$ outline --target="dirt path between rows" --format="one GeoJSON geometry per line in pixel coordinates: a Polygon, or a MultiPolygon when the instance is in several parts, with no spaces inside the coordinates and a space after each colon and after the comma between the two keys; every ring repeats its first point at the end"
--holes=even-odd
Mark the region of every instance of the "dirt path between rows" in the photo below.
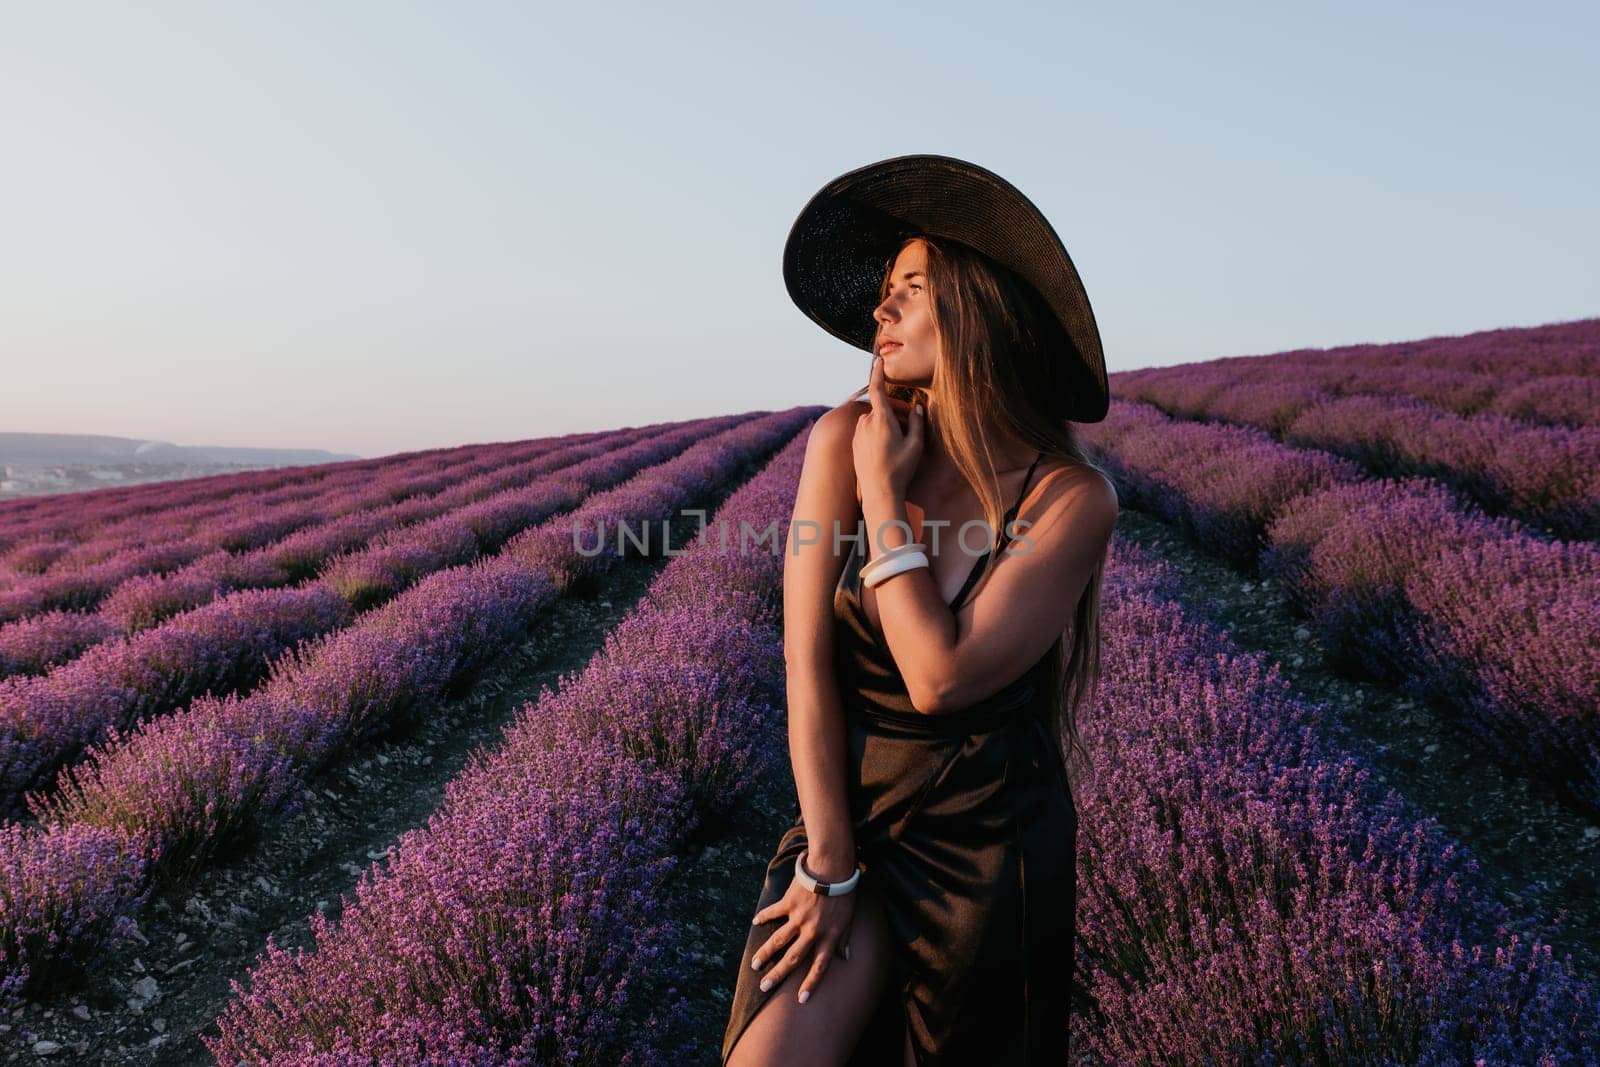
{"type": "Polygon", "coordinates": [[[666,1001],[660,986],[646,987],[627,1024],[638,1036],[629,1046],[672,1049],[672,1063],[720,1065],[721,1042],[728,1022],[737,972],[768,865],[781,836],[795,817],[796,794],[787,748],[786,728],[782,725],[768,737],[776,756],[771,770],[723,821],[703,823],[687,847],[679,851],[680,861],[668,884],[668,917],[678,931],[672,977],[681,994],[674,1000],[680,1013],[667,1020],[663,1037],[646,1036],[641,1030],[644,1014],[666,1001]]]}

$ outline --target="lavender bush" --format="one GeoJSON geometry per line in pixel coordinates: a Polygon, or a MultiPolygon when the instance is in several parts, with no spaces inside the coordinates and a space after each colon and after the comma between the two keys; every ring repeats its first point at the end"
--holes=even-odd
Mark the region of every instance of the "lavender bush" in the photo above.
{"type": "Polygon", "coordinates": [[[67,611],[51,611],[0,626],[0,678],[18,674],[41,674],[58,664],[74,658],[89,648],[112,638],[119,632],[117,625],[102,615],[95,613],[67,611]]]}
{"type": "Polygon", "coordinates": [[[1430,559],[1464,545],[1511,536],[1519,527],[1504,519],[1488,520],[1445,488],[1424,478],[1362,481],[1310,492],[1288,502],[1269,526],[1260,562],[1261,573],[1279,583],[1292,603],[1311,619],[1336,666],[1347,673],[1375,680],[1398,681],[1417,669],[1417,648],[1412,637],[1416,616],[1404,589],[1405,578],[1430,559]]]}
{"type": "Polygon", "coordinates": [[[1524,534],[1466,542],[1423,560],[1404,576],[1403,595],[1417,618],[1411,643],[1419,652],[1406,685],[1411,695],[1447,704],[1485,747],[1527,773],[1537,773],[1600,813],[1600,629],[1600,549],[1593,544],[1550,542],[1524,534]]]}
{"type": "Polygon", "coordinates": [[[97,646],[80,658],[43,676],[0,680],[0,800],[14,811],[21,792],[42,782],[87,745],[103,739],[111,728],[127,728],[144,717],[162,713],[206,691],[226,692],[252,682],[263,674],[272,660],[302,640],[337,627],[350,618],[349,606],[330,589],[316,585],[284,590],[253,590],[232,594],[131,639],[97,646]]]}
{"type": "Polygon", "coordinates": [[[0,1000],[9,1002],[28,985],[46,985],[61,975],[81,968],[106,938],[127,936],[129,914],[143,903],[146,895],[141,885],[145,862],[117,832],[88,826],[58,828],[43,833],[8,824],[0,828],[0,1000]]]}
{"type": "Polygon", "coordinates": [[[1530,421],[1594,426],[1597,412],[1595,384],[1600,378],[1600,318],[1537,327],[1483,331],[1462,336],[1376,345],[1372,344],[1297,350],[1258,356],[1230,357],[1175,366],[1120,372],[1113,377],[1114,392],[1125,400],[1143,400],[1187,417],[1213,417],[1219,382],[1225,390],[1231,382],[1262,389],[1291,381],[1322,396],[1373,394],[1419,399],[1464,416],[1488,409],[1530,421]],[[1549,407],[1529,402],[1549,400],[1549,407]]]}
{"type": "Polygon", "coordinates": [[[1309,490],[1359,480],[1360,470],[1346,460],[1287,448],[1260,431],[1237,427],[1174,422],[1152,409],[1128,412],[1129,405],[1115,404],[1105,423],[1083,427],[1083,437],[1117,479],[1120,495],[1135,506],[1156,512],[1186,529],[1199,543],[1239,566],[1252,566],[1261,549],[1265,528],[1284,502],[1309,490]]]}
{"type": "Polygon", "coordinates": [[[1285,430],[1284,441],[1347,455],[1381,474],[1430,474],[1471,495],[1486,507],[1540,525],[1556,536],[1600,537],[1600,428],[1531,427],[1492,412],[1466,418],[1432,410],[1426,404],[1375,397],[1345,397],[1314,405],[1285,430]]]}
{"type": "MultiPolygon", "coordinates": [[[[1394,795],[1377,796],[1357,763],[1322,752],[1315,740],[1316,709],[1298,703],[1259,657],[1240,656],[1217,631],[1195,624],[1159,592],[1175,588],[1172,576],[1119,550],[1108,586],[1108,660],[1096,706],[1117,708],[1087,731],[1103,773],[1081,786],[1079,951],[1095,1012],[1072,1022],[1095,1062],[1587,1062],[1596,1020],[1593,989],[1552,960],[1550,948],[1498,927],[1493,948],[1463,944],[1469,921],[1496,923],[1505,913],[1472,890],[1474,864],[1427,820],[1412,820],[1394,795]]],[[[436,989],[433,1004],[405,1003],[404,1012],[427,1022],[394,1035],[395,998],[339,988],[332,975],[358,967],[373,975],[361,988],[390,990],[407,973],[439,973],[452,922],[419,912],[400,888],[448,875],[430,864],[420,873],[397,858],[375,882],[391,890],[350,905],[340,927],[318,923],[318,949],[293,960],[270,952],[219,1022],[223,1036],[211,1048],[220,1060],[354,1055],[377,1062],[444,1062],[452,1050],[467,1062],[515,1046],[514,1063],[533,1036],[440,1010],[450,993],[436,989]]],[[[479,757],[450,789],[438,820],[470,820],[493,784],[520,780],[517,767],[545,758],[563,736],[609,745],[630,722],[643,737],[653,729],[598,684],[610,657],[602,651],[581,676],[522,711],[500,753],[479,757]]],[[[612,1035],[621,1004],[611,1000],[544,1023],[546,1035],[592,1026],[586,1051],[557,1040],[540,1061],[579,1062],[622,1055],[612,1035]]],[[[500,962],[467,972],[467,986],[486,985],[508,969],[500,962]]],[[[692,588],[677,560],[658,584],[682,594],[692,588]]],[[[536,988],[522,991],[519,1003],[547,1003],[536,988]]],[[[472,865],[474,857],[453,856],[436,867],[472,865]]],[[[481,916],[458,915],[452,923],[472,928],[481,916]]],[[[546,925],[526,932],[556,936],[546,925]]]]}

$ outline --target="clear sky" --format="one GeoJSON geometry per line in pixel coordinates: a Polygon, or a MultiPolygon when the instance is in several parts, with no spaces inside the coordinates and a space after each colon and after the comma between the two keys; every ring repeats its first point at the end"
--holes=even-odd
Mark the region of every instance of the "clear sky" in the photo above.
{"type": "Polygon", "coordinates": [[[973,160],[1007,177],[1045,211],[1073,256],[1095,308],[1111,371],[1300,347],[1399,340],[1600,315],[1598,6],[1591,3],[902,3],[149,3],[0,3],[0,430],[104,433],[198,445],[317,447],[365,455],[840,400],[865,379],[869,356],[825,334],[791,305],[780,276],[781,248],[795,215],[815,190],[839,173],[889,156],[928,151],[973,160]]]}

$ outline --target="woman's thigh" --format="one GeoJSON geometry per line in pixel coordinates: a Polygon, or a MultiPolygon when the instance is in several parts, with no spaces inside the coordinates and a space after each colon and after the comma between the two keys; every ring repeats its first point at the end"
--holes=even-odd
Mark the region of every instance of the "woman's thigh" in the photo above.
{"type": "Polygon", "coordinates": [[[726,1067],[821,1067],[844,1064],[852,1053],[891,974],[890,946],[886,921],[874,891],[864,878],[857,891],[860,895],[850,931],[850,960],[835,956],[805,1005],[797,1003],[799,989],[810,969],[810,962],[793,970],[769,996],[736,1042],[726,1067]]]}

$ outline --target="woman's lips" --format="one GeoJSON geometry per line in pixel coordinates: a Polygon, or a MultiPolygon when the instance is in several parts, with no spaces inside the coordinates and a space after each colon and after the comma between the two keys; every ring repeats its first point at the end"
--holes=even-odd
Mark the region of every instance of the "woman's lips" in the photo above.
{"type": "Polygon", "coordinates": [[[901,343],[897,342],[886,342],[880,345],[878,351],[881,356],[890,352],[901,347],[901,343]]]}

